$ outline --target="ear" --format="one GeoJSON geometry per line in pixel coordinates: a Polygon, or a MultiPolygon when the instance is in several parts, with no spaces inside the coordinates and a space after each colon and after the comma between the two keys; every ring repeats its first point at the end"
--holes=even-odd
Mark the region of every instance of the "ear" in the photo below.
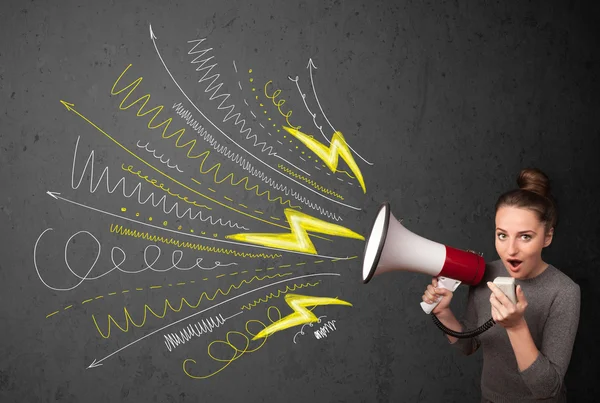
{"type": "Polygon", "coordinates": [[[544,243],[543,247],[546,247],[550,245],[552,241],[554,232],[554,228],[550,228],[550,229],[545,235],[544,243]]]}

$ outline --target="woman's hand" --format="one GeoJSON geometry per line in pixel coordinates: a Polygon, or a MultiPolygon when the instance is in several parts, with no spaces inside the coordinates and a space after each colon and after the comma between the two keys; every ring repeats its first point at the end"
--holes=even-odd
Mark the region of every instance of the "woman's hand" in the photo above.
{"type": "Polygon", "coordinates": [[[438,288],[438,281],[436,277],[432,277],[432,283],[428,285],[422,297],[423,301],[430,304],[436,301],[440,298],[442,298],[441,302],[430,312],[436,315],[448,309],[449,309],[449,305],[453,295],[453,292],[447,289],[443,288],[438,288]]]}
{"type": "Polygon", "coordinates": [[[490,298],[492,317],[496,323],[507,329],[517,327],[524,324],[524,313],[527,306],[527,300],[519,284],[516,288],[517,303],[513,304],[511,300],[494,284],[491,282],[486,283],[492,292],[490,298]]]}

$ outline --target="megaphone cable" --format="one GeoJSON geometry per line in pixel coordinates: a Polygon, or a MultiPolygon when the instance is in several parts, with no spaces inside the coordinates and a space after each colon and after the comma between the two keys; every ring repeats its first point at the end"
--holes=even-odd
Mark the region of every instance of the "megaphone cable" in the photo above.
{"type": "Polygon", "coordinates": [[[431,315],[433,321],[436,325],[439,328],[445,333],[451,336],[458,338],[471,338],[476,336],[484,332],[490,328],[495,324],[495,322],[492,317],[482,325],[477,328],[476,329],[464,332],[458,332],[448,328],[444,325],[441,322],[436,316],[433,312],[431,315]]]}

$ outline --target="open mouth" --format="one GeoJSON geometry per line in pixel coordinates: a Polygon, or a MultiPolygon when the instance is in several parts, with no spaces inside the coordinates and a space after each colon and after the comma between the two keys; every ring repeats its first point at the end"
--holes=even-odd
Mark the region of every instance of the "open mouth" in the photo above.
{"type": "Polygon", "coordinates": [[[522,261],[517,259],[508,259],[507,261],[513,270],[516,270],[521,265],[522,261]]]}

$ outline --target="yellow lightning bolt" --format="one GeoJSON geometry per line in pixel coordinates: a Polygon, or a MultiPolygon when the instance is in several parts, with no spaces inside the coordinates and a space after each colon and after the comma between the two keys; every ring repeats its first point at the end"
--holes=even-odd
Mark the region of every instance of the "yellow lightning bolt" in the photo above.
{"type": "Polygon", "coordinates": [[[322,233],[335,236],[340,236],[357,239],[364,240],[363,236],[343,226],[327,222],[287,207],[284,212],[291,229],[291,233],[242,233],[225,236],[226,238],[238,241],[286,250],[316,254],[318,253],[308,235],[307,231],[322,233]]]}
{"type": "Polygon", "coordinates": [[[268,337],[274,333],[288,328],[310,323],[318,322],[318,318],[306,307],[325,305],[341,305],[352,306],[351,303],[336,298],[322,297],[317,297],[294,294],[286,294],[285,301],[295,312],[273,323],[258,333],[252,340],[268,337]]]}
{"type": "Polygon", "coordinates": [[[366,188],[362,174],[356,163],[348,146],[341,132],[337,131],[333,134],[330,145],[327,146],[314,139],[313,137],[293,128],[283,126],[284,129],[303,143],[323,161],[332,172],[336,172],[338,161],[338,156],[342,157],[355,175],[361,186],[364,194],[366,192],[366,188]]]}

